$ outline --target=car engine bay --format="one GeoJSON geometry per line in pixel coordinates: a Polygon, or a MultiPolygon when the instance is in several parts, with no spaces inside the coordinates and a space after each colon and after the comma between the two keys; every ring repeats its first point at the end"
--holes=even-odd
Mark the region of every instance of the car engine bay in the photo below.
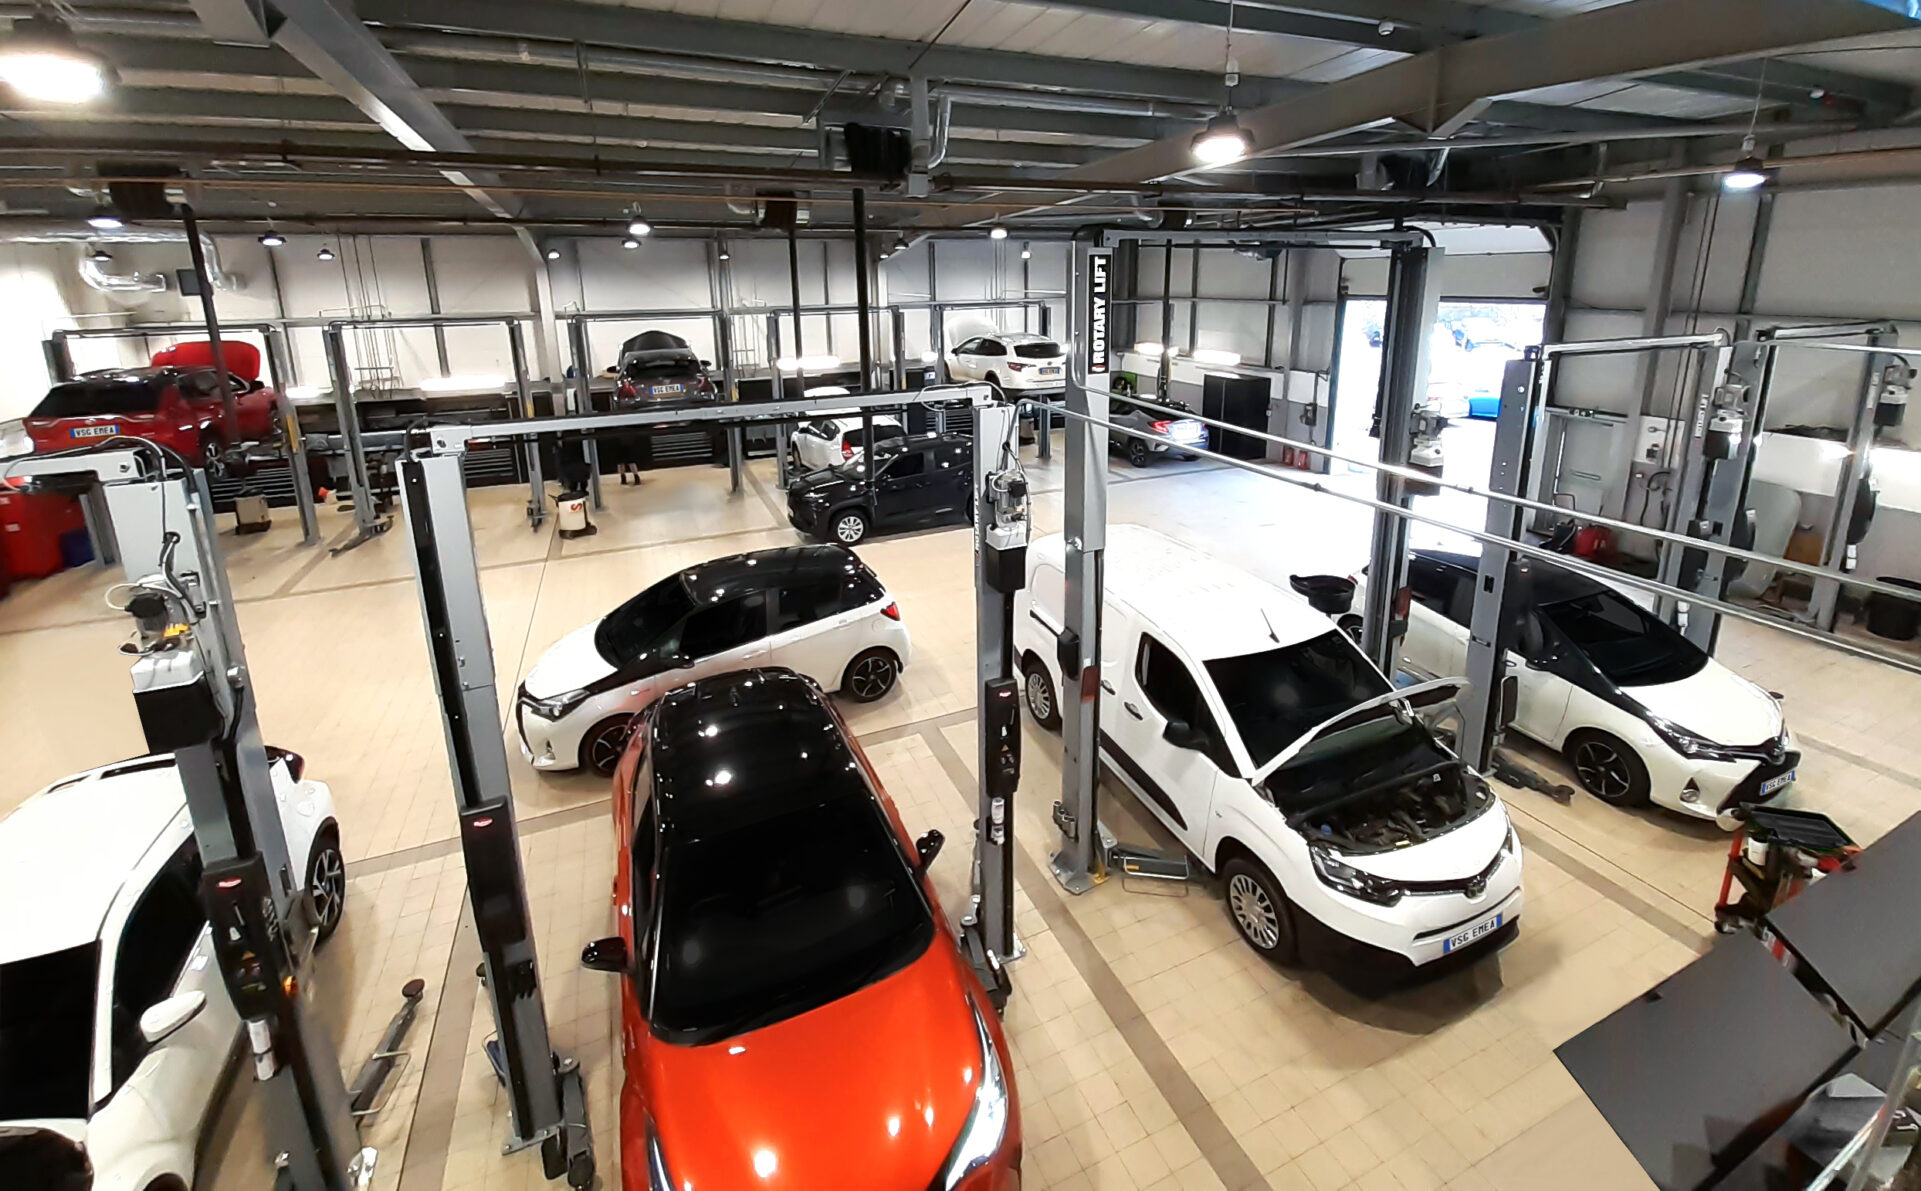
{"type": "Polygon", "coordinates": [[[1292,827],[1311,841],[1326,841],[1348,854],[1379,853],[1412,846],[1444,835],[1475,817],[1494,801],[1490,789],[1470,768],[1441,748],[1420,724],[1405,721],[1387,740],[1355,740],[1354,747],[1324,751],[1300,764],[1285,765],[1268,778],[1267,790],[1292,827]]]}

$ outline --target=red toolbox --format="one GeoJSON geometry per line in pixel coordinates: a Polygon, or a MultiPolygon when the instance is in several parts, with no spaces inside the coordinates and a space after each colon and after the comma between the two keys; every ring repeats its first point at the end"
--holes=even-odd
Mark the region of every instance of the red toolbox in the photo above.
{"type": "Polygon", "coordinates": [[[44,492],[29,492],[0,486],[0,565],[10,579],[15,581],[52,575],[64,569],[61,534],[86,525],[78,497],[44,492]]]}

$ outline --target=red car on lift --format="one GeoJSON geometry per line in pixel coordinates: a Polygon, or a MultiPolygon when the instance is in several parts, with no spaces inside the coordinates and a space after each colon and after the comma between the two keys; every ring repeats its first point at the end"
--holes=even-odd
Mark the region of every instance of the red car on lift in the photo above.
{"type": "MultiPolygon", "coordinates": [[[[211,347],[206,341],[185,342],[153,354],[151,368],[98,370],[54,386],[23,422],[37,452],[65,450],[101,438],[122,435],[153,440],[200,464],[218,458],[229,445],[211,347]]],[[[260,381],[260,349],[242,342],[223,343],[242,443],[273,438],[276,395],[260,381]]]]}
{"type": "Polygon", "coordinates": [[[792,671],[771,668],[716,675],[662,696],[633,735],[615,778],[614,822],[619,842],[613,904],[620,934],[588,945],[583,965],[619,974],[624,1078],[621,1099],[622,1168],[625,1191],[680,1191],[685,1187],[785,1191],[1018,1191],[1021,1139],[1012,1063],[998,1018],[939,907],[926,871],[941,842],[937,831],[912,841],[866,758],[816,684],[792,671]]]}

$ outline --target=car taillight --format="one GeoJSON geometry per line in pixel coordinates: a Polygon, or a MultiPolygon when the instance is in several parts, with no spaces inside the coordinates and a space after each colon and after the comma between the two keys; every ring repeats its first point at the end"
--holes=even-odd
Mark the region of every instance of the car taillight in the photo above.
{"type": "Polygon", "coordinates": [[[637,396],[637,391],[635,386],[629,382],[623,381],[619,386],[619,395],[624,398],[632,398],[637,396]]]}
{"type": "Polygon", "coordinates": [[[1160,420],[1152,423],[1150,428],[1156,433],[1162,434],[1166,434],[1169,430],[1171,426],[1171,421],[1165,420],[1160,420]]]}
{"type": "Polygon", "coordinates": [[[1008,361],[1008,367],[1013,371],[1021,371],[1032,366],[1028,364],[1016,361],[1008,361]]]}
{"type": "Polygon", "coordinates": [[[887,606],[882,609],[882,614],[886,617],[895,621],[901,621],[901,616],[897,602],[890,602],[887,606]]]}
{"type": "Polygon", "coordinates": [[[844,460],[851,460],[854,454],[854,450],[850,443],[843,441],[841,448],[842,455],[844,460]]]}

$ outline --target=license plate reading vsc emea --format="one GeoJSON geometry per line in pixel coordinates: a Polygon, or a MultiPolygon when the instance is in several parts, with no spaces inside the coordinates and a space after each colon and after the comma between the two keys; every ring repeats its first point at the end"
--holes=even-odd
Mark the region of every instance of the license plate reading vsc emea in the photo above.
{"type": "Polygon", "coordinates": [[[1793,783],[1796,776],[1796,771],[1790,770],[1789,772],[1767,780],[1762,783],[1759,789],[1760,795],[1765,796],[1770,795],[1793,783]]]}
{"type": "Polygon", "coordinates": [[[77,427],[70,429],[70,437],[79,439],[113,436],[121,434],[121,428],[116,424],[77,427]]]}
{"type": "Polygon", "coordinates": [[[650,386],[652,395],[663,395],[680,393],[684,391],[683,385],[679,383],[650,386]]]}
{"type": "Polygon", "coordinates": [[[1497,914],[1445,940],[1443,947],[1444,954],[1457,950],[1497,930],[1503,922],[1504,914],[1497,914]]]}

